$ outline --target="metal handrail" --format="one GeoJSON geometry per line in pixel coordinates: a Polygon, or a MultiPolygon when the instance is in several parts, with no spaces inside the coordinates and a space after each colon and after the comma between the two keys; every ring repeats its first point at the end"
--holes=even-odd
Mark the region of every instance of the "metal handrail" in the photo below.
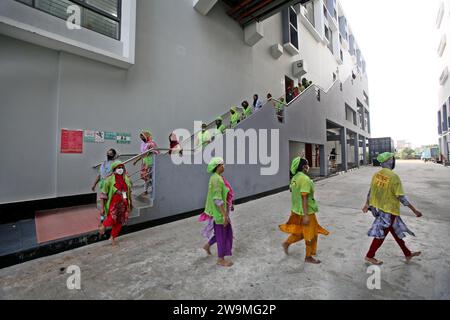
{"type": "MultiPolygon", "coordinates": [[[[117,159],[121,157],[131,157],[137,155],[135,154],[122,154],[124,155],[119,155],[115,158],[117,159]]],[[[102,162],[92,167],[93,169],[97,169],[99,167],[104,163],[102,162]]]]}

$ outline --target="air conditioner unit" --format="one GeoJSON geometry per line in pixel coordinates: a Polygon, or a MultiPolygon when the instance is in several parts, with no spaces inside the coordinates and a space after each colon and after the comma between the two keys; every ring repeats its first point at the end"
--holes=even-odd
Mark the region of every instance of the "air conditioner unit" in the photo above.
{"type": "Polygon", "coordinates": [[[301,78],[304,75],[308,73],[308,69],[306,64],[304,60],[300,60],[293,63],[293,76],[297,78],[301,78]]]}

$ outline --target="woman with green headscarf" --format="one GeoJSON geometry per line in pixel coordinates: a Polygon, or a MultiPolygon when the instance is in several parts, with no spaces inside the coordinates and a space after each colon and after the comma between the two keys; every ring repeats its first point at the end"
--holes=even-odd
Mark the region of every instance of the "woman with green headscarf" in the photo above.
{"type": "Polygon", "coordinates": [[[103,183],[100,196],[101,200],[101,215],[106,216],[106,220],[101,224],[99,231],[100,235],[104,234],[107,227],[112,227],[111,236],[110,241],[111,239],[113,245],[117,245],[117,238],[119,235],[123,225],[127,222],[129,214],[132,209],[131,186],[131,182],[126,173],[124,165],[121,161],[115,161],[111,166],[111,171],[113,172],[103,183]]]}
{"type": "Polygon", "coordinates": [[[230,114],[231,112],[230,122],[231,128],[233,128],[234,129],[239,123],[241,119],[241,115],[238,111],[237,106],[232,106],[231,109],[230,114]]]}
{"type": "Polygon", "coordinates": [[[293,177],[290,184],[292,205],[291,208],[291,215],[289,221],[285,224],[280,226],[280,231],[290,234],[289,238],[283,243],[283,247],[286,254],[288,254],[288,250],[291,245],[304,239],[306,246],[306,255],[305,262],[315,264],[322,263],[314,258],[317,253],[318,234],[328,235],[330,233],[320,226],[315,215],[319,210],[318,205],[314,197],[315,187],[313,182],[307,175],[309,168],[308,160],[298,157],[292,161],[291,170],[293,177]]]}
{"type": "Polygon", "coordinates": [[[422,217],[422,213],[413,206],[405,195],[401,181],[399,176],[393,172],[395,165],[395,154],[387,152],[381,154],[377,157],[382,169],[373,176],[370,189],[365,206],[362,209],[364,213],[371,212],[375,219],[374,223],[368,233],[369,236],[374,238],[365,259],[368,262],[375,265],[381,265],[383,262],[375,258],[375,254],[382,245],[387,236],[390,232],[401,249],[407,261],[409,261],[413,258],[419,256],[422,252],[411,252],[406,245],[404,239],[407,234],[416,236],[406,225],[400,217],[400,204],[409,208],[418,217],[422,217]]]}
{"type": "Polygon", "coordinates": [[[140,135],[141,141],[142,139],[140,150],[142,156],[135,160],[134,165],[136,165],[142,159],[141,170],[141,178],[145,183],[145,187],[144,191],[140,196],[147,196],[152,190],[152,184],[153,164],[154,160],[152,155],[161,153],[157,149],[157,145],[153,139],[152,133],[148,130],[143,130],[140,135]],[[144,154],[146,151],[150,151],[148,153],[144,154]]]}
{"type": "Polygon", "coordinates": [[[224,160],[219,157],[211,159],[207,170],[211,175],[208,186],[207,198],[204,213],[200,216],[200,221],[209,221],[210,229],[214,231],[214,235],[211,239],[207,234],[207,230],[202,231],[206,238],[210,239],[208,243],[204,246],[204,250],[211,256],[210,247],[217,242],[218,254],[217,264],[226,267],[231,267],[233,263],[224,257],[232,255],[233,236],[233,232],[230,219],[229,214],[233,209],[232,201],[233,191],[227,180],[222,176],[224,172],[224,160]]]}
{"type": "Polygon", "coordinates": [[[250,117],[253,113],[252,107],[250,107],[249,103],[246,101],[245,101],[241,103],[243,110],[242,120],[244,120],[250,117]]]}
{"type": "Polygon", "coordinates": [[[220,115],[219,117],[217,117],[215,121],[216,127],[215,131],[214,136],[219,136],[224,134],[226,130],[226,126],[223,123],[223,119],[220,115]]]}

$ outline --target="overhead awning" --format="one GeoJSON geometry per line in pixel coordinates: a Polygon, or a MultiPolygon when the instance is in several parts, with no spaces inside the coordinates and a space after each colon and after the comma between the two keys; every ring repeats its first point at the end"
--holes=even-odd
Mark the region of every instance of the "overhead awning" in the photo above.
{"type": "Polygon", "coordinates": [[[239,23],[243,27],[244,27],[254,22],[260,22],[283,10],[283,9],[287,7],[292,6],[299,4],[304,4],[312,0],[223,0],[230,8],[227,13],[231,17],[239,23]]]}

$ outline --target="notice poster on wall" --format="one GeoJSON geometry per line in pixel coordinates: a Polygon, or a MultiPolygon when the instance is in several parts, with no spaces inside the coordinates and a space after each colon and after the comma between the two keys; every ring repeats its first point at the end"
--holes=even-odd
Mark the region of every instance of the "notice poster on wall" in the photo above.
{"type": "Polygon", "coordinates": [[[118,144],[131,144],[131,134],[127,133],[117,133],[117,138],[116,140],[118,144]]]}
{"type": "Polygon", "coordinates": [[[107,140],[111,140],[116,141],[117,139],[117,133],[115,132],[105,132],[104,135],[104,139],[107,140]]]}
{"type": "Polygon", "coordinates": [[[101,131],[85,130],[84,133],[84,142],[91,143],[104,143],[105,139],[105,132],[101,131]]]}
{"type": "Polygon", "coordinates": [[[62,129],[61,132],[61,153],[66,154],[82,154],[83,152],[83,130],[72,130],[62,129]]]}

